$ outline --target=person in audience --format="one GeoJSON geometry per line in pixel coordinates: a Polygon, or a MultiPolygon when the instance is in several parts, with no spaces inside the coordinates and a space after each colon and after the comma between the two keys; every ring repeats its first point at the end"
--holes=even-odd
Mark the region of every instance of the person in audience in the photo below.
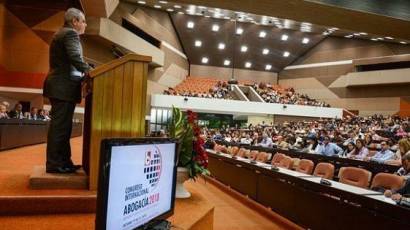
{"type": "Polygon", "coordinates": [[[246,134],[245,137],[240,140],[241,145],[242,144],[246,144],[250,145],[252,142],[252,137],[251,139],[249,134],[246,134]]]}
{"type": "Polygon", "coordinates": [[[9,102],[5,101],[4,101],[0,104],[3,104],[6,108],[6,112],[9,113],[9,110],[10,106],[9,102]]]}
{"type": "Polygon", "coordinates": [[[365,146],[364,141],[363,139],[357,139],[356,142],[356,152],[355,154],[350,156],[350,158],[359,160],[363,160],[369,155],[369,151],[367,147],[365,146]]]}
{"type": "Polygon", "coordinates": [[[9,117],[12,118],[21,119],[25,118],[22,110],[23,109],[22,105],[23,104],[17,103],[12,111],[9,112],[9,117]]]}
{"type": "Polygon", "coordinates": [[[368,160],[373,161],[380,163],[384,163],[389,160],[393,159],[394,155],[394,154],[390,149],[390,143],[386,141],[383,141],[381,144],[382,149],[378,152],[372,157],[368,157],[364,159],[368,160]]]}
{"type": "Polygon", "coordinates": [[[285,141],[284,141],[282,136],[278,136],[277,139],[276,146],[281,149],[287,149],[289,145],[289,143],[288,143],[285,141]]]}
{"type": "Polygon", "coordinates": [[[39,120],[38,113],[38,109],[36,107],[32,107],[30,111],[30,113],[28,117],[28,119],[33,120],[39,120]]]}
{"type": "Polygon", "coordinates": [[[45,110],[43,109],[38,109],[38,119],[41,120],[46,120],[45,114],[45,110]]]}
{"type": "Polygon", "coordinates": [[[355,130],[351,130],[349,131],[348,132],[348,136],[349,138],[345,140],[346,141],[342,144],[345,146],[347,146],[349,142],[350,144],[351,142],[355,143],[358,138],[354,131],[355,130]]]}
{"type": "Polygon", "coordinates": [[[407,180],[409,180],[410,176],[410,152],[408,153],[406,153],[402,158],[402,167],[394,174],[401,176],[402,176],[407,180]]]}
{"type": "Polygon", "coordinates": [[[410,196],[410,178],[409,180],[410,174],[410,154],[407,154],[403,156],[403,166],[406,169],[402,168],[399,171],[402,169],[403,172],[407,172],[407,174],[405,175],[400,175],[403,176],[406,178],[404,186],[398,190],[394,191],[390,190],[386,190],[384,194],[385,194],[386,197],[391,197],[392,199],[397,201],[401,199],[403,195],[410,196]]]}
{"type": "Polygon", "coordinates": [[[338,146],[334,143],[331,143],[330,140],[329,136],[325,136],[323,139],[323,142],[320,146],[319,144],[317,148],[315,151],[316,153],[327,156],[338,156],[343,154],[343,149],[338,146]]]}
{"type": "Polygon", "coordinates": [[[343,153],[343,156],[349,157],[355,154],[356,152],[356,147],[354,142],[349,142],[347,145],[347,146],[343,153]]]}
{"type": "Polygon", "coordinates": [[[8,119],[9,117],[8,115],[6,106],[4,104],[0,104],[0,119],[8,119]]]}
{"type": "Polygon", "coordinates": [[[264,147],[272,147],[273,143],[272,139],[270,138],[266,132],[264,132],[262,136],[262,140],[261,141],[258,145],[264,147]]]}
{"type": "Polygon", "coordinates": [[[306,148],[305,148],[301,151],[305,152],[310,153],[315,153],[316,148],[318,148],[319,144],[317,138],[313,135],[311,135],[307,137],[307,144],[306,148]]]}
{"type": "Polygon", "coordinates": [[[386,161],[387,164],[397,165],[401,165],[402,161],[402,155],[403,157],[406,153],[410,152],[410,141],[406,138],[402,138],[404,139],[399,140],[398,145],[399,146],[393,158],[393,159],[386,161]]]}

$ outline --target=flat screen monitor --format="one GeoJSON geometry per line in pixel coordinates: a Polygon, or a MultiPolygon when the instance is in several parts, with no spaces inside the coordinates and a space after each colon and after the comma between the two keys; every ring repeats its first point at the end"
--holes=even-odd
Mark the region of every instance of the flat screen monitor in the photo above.
{"type": "Polygon", "coordinates": [[[136,229],[158,220],[167,218],[173,214],[175,196],[177,147],[174,140],[162,138],[138,138],[136,139],[107,139],[102,141],[101,148],[97,202],[96,225],[96,229],[101,230],[123,230],[136,229]]]}

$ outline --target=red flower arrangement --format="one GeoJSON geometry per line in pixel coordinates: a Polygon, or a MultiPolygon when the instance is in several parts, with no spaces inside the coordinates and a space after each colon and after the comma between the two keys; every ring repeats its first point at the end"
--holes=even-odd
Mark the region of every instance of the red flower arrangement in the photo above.
{"type": "Polygon", "coordinates": [[[208,164],[208,156],[205,150],[204,146],[205,140],[201,136],[201,130],[197,123],[197,119],[198,117],[196,113],[190,110],[186,111],[186,115],[181,112],[178,108],[173,108],[173,113],[170,125],[170,136],[179,140],[181,144],[181,148],[179,153],[178,166],[182,167],[186,167],[188,169],[190,178],[195,179],[198,174],[209,175],[209,171],[207,170],[208,164]]]}

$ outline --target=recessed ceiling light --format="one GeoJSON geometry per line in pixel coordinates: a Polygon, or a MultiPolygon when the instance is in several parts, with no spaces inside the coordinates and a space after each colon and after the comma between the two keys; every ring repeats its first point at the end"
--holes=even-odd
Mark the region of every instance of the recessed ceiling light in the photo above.
{"type": "Polygon", "coordinates": [[[267,37],[266,36],[266,32],[264,31],[260,31],[259,36],[261,38],[267,37]]]}
{"type": "Polygon", "coordinates": [[[252,64],[251,62],[246,62],[245,65],[246,68],[251,68],[252,64]]]}
{"type": "Polygon", "coordinates": [[[247,52],[248,48],[247,46],[241,46],[241,52],[247,52]]]}
{"type": "Polygon", "coordinates": [[[153,5],[155,6],[153,7],[158,9],[162,7],[159,5],[153,5]]]}
{"type": "Polygon", "coordinates": [[[215,24],[212,26],[212,31],[216,32],[219,31],[219,25],[215,24]]]}
{"type": "Polygon", "coordinates": [[[201,62],[205,64],[208,63],[209,59],[207,57],[203,57],[201,61],[201,62]]]}
{"type": "Polygon", "coordinates": [[[218,49],[222,50],[225,49],[225,44],[223,43],[219,43],[218,45],[218,49]]]}
{"type": "Polygon", "coordinates": [[[283,54],[284,57],[287,57],[291,54],[287,51],[285,51],[283,54]]]}
{"type": "Polygon", "coordinates": [[[239,35],[243,33],[243,29],[241,28],[237,28],[236,33],[237,34],[239,35]]]}
{"type": "Polygon", "coordinates": [[[380,37],[376,39],[380,40],[384,40],[384,38],[380,37]]]}
{"type": "Polygon", "coordinates": [[[378,39],[376,38],[371,38],[372,41],[378,41],[378,39]]]}
{"type": "Polygon", "coordinates": [[[167,4],[169,2],[165,1],[159,1],[159,3],[163,4],[167,4]]]}
{"type": "Polygon", "coordinates": [[[407,42],[402,41],[399,43],[403,44],[407,44],[407,42]]]}
{"type": "Polygon", "coordinates": [[[308,38],[303,38],[302,43],[305,44],[309,43],[310,39],[308,38]]]}
{"type": "Polygon", "coordinates": [[[326,36],[330,34],[330,33],[326,31],[322,33],[322,34],[326,36]]]}
{"type": "Polygon", "coordinates": [[[339,28],[335,27],[331,28],[329,29],[331,30],[339,30],[339,28]]]}
{"type": "Polygon", "coordinates": [[[167,11],[169,12],[173,12],[175,10],[171,8],[168,8],[167,11]]]}
{"type": "Polygon", "coordinates": [[[198,6],[199,9],[207,9],[207,7],[203,6],[198,6]]]}
{"type": "Polygon", "coordinates": [[[186,13],[180,11],[180,12],[177,13],[180,14],[182,15],[186,13]]]}
{"type": "Polygon", "coordinates": [[[343,37],[347,38],[352,38],[354,36],[352,35],[347,35],[343,37]]]}
{"type": "Polygon", "coordinates": [[[271,70],[272,66],[273,65],[268,64],[265,66],[265,70],[271,70]]]}
{"type": "Polygon", "coordinates": [[[288,40],[288,35],[285,34],[281,36],[281,40],[285,41],[288,40]]]}
{"type": "Polygon", "coordinates": [[[225,66],[229,66],[231,62],[229,61],[231,60],[226,59],[225,61],[224,59],[224,64],[225,66]]]}
{"type": "Polygon", "coordinates": [[[352,35],[356,36],[360,36],[362,34],[358,33],[355,33],[352,35]]]}
{"type": "Polygon", "coordinates": [[[138,1],[139,4],[146,4],[146,1],[138,1]]]}
{"type": "Polygon", "coordinates": [[[362,32],[358,33],[361,35],[368,35],[368,33],[362,32]]]}
{"type": "Polygon", "coordinates": [[[265,49],[267,48],[263,49],[262,53],[264,54],[262,55],[267,55],[269,53],[269,49],[265,49]]]}
{"type": "Polygon", "coordinates": [[[187,28],[191,28],[190,29],[194,28],[194,24],[195,26],[194,22],[190,21],[187,23],[187,28]]]}
{"type": "Polygon", "coordinates": [[[389,37],[385,37],[385,39],[392,40],[395,38],[389,37]]]}
{"type": "Polygon", "coordinates": [[[201,47],[202,46],[202,42],[200,40],[196,40],[195,43],[196,48],[197,47],[201,47]]]}
{"type": "Polygon", "coordinates": [[[178,9],[183,8],[179,5],[174,5],[174,8],[178,9]]]}
{"type": "Polygon", "coordinates": [[[224,19],[229,20],[231,19],[229,16],[225,16],[224,19]]]}

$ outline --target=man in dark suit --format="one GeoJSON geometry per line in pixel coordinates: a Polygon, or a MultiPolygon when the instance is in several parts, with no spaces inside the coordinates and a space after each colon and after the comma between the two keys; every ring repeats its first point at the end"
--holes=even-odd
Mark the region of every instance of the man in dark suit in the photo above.
{"type": "Polygon", "coordinates": [[[82,49],[80,41],[79,35],[83,34],[87,25],[84,14],[79,10],[74,8],[69,8],[65,14],[65,25],[54,36],[50,46],[49,58],[50,70],[44,84],[44,91],[43,95],[49,99],[52,107],[51,112],[51,120],[48,133],[47,146],[47,154],[46,171],[49,173],[72,173],[81,167],[72,163],[71,156],[70,139],[72,128],[72,121],[76,103],[81,102],[81,85],[91,68],[83,59],[82,49]]]}

